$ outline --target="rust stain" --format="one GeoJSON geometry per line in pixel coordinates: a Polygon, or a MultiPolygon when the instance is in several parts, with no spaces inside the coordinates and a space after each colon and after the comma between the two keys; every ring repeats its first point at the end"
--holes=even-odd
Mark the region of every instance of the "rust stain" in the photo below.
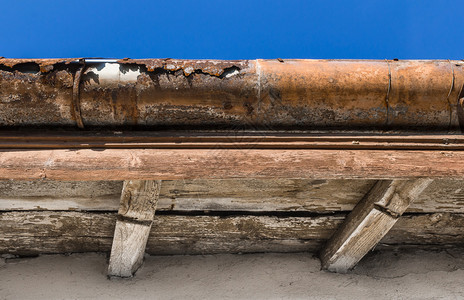
{"type": "Polygon", "coordinates": [[[463,131],[464,133],[464,85],[463,85],[460,90],[457,103],[457,112],[459,124],[462,133],[463,131]]]}
{"type": "Polygon", "coordinates": [[[0,65],[7,66],[5,67],[13,68],[18,65],[21,64],[26,64],[30,63],[37,64],[39,67],[41,72],[44,73],[49,72],[54,69],[54,65],[59,64],[69,64],[69,63],[81,60],[83,58],[74,58],[52,59],[10,59],[2,57],[0,59],[0,65]]]}
{"type": "Polygon", "coordinates": [[[133,64],[145,66],[150,73],[158,69],[162,69],[173,72],[182,70],[185,76],[189,76],[193,73],[198,72],[218,77],[222,76],[226,70],[233,68],[237,68],[238,70],[243,69],[248,67],[248,61],[244,60],[231,60],[227,61],[223,60],[178,60],[169,58],[163,59],[133,59],[126,58],[116,61],[121,64],[133,64]]]}
{"type": "Polygon", "coordinates": [[[76,126],[77,109],[81,109],[81,118],[87,126],[132,126],[161,129],[194,129],[311,130],[315,129],[374,130],[454,130],[464,123],[463,118],[460,90],[464,83],[464,63],[457,61],[422,61],[304,60],[288,59],[223,61],[219,60],[137,59],[124,58],[110,63],[119,64],[119,77],[117,67],[112,69],[117,73],[100,72],[101,62],[87,62],[80,81],[78,71],[84,62],[77,58],[53,59],[10,59],[0,58],[0,126],[76,126]]]}
{"type": "Polygon", "coordinates": [[[72,106],[73,110],[72,111],[72,115],[73,117],[76,121],[78,127],[82,129],[84,128],[84,126],[81,114],[80,101],[80,92],[81,76],[83,71],[85,67],[85,65],[84,65],[76,72],[73,85],[72,106]]]}

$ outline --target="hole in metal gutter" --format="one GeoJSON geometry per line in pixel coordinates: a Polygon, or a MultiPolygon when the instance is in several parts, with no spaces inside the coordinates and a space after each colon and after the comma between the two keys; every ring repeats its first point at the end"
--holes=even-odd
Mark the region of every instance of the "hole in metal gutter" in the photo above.
{"type": "Polygon", "coordinates": [[[236,67],[237,66],[234,66],[224,69],[223,73],[218,77],[220,78],[229,78],[239,74],[240,68],[236,67]]]}

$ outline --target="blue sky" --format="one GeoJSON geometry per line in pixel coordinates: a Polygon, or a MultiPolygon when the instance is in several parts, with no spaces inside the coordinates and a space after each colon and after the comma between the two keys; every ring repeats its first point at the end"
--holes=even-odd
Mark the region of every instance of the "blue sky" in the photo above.
{"type": "Polygon", "coordinates": [[[173,1],[16,1],[1,1],[0,56],[23,58],[80,57],[137,58],[204,58],[229,59],[287,58],[422,59],[464,59],[464,1],[376,1],[262,1],[258,0],[238,1],[173,1]]]}

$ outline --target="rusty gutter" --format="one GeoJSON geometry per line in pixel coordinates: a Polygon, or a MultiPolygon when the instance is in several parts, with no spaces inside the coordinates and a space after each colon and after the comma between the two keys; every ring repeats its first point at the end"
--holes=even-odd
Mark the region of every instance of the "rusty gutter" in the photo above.
{"type": "Polygon", "coordinates": [[[12,59],[0,58],[0,128],[52,128],[153,130],[180,129],[269,130],[343,130],[378,131],[459,132],[464,125],[462,104],[464,80],[463,61],[440,60],[408,61],[386,60],[241,60],[231,61],[209,60],[74,58],[64,59],[12,59]]]}
{"type": "Polygon", "coordinates": [[[79,132],[29,132],[15,135],[11,132],[0,132],[0,149],[133,149],[210,149],[214,151],[224,149],[320,149],[395,150],[453,150],[460,151],[464,150],[464,137],[460,135],[324,135],[265,132],[252,134],[248,133],[241,135],[231,135],[227,132],[215,133],[200,132],[196,133],[175,131],[171,132],[96,132],[88,131],[83,134],[79,132]]]}

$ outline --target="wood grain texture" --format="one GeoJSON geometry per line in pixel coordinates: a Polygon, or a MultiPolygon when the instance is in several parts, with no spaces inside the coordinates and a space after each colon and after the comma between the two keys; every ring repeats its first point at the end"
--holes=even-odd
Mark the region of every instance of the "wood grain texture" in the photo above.
{"type": "Polygon", "coordinates": [[[207,180],[201,179],[169,181],[163,184],[161,193],[160,210],[192,211],[198,210],[215,211],[248,211],[252,212],[293,211],[327,212],[351,210],[354,206],[367,192],[376,181],[370,180],[322,180],[300,179],[223,179],[207,180]]]}
{"type": "Polygon", "coordinates": [[[151,227],[146,225],[123,222],[118,220],[116,224],[111,251],[108,269],[108,276],[121,277],[132,277],[135,272],[139,269],[143,262],[143,258],[147,242],[151,227]]]}
{"type": "MultiPolygon", "coordinates": [[[[184,216],[156,215],[147,243],[146,252],[155,255],[269,252],[302,252],[306,251],[314,253],[319,250],[341,224],[345,218],[345,214],[306,217],[238,216],[219,217],[215,216],[184,216]]],[[[23,212],[0,212],[0,253],[8,253],[22,255],[33,255],[43,253],[98,252],[110,252],[117,216],[117,213],[78,212],[55,212],[51,211],[23,212]]],[[[454,245],[464,245],[464,214],[437,213],[433,214],[421,214],[403,215],[379,244],[378,247],[430,247],[441,248],[454,245]]]]}
{"type": "Polygon", "coordinates": [[[120,206],[118,212],[120,216],[137,221],[145,221],[152,222],[155,212],[159,196],[161,185],[161,181],[139,180],[129,180],[124,182],[121,197],[120,206]]]}
{"type": "MultiPolygon", "coordinates": [[[[283,218],[263,216],[232,216],[228,217],[210,216],[175,216],[159,215],[155,218],[148,241],[146,251],[151,254],[198,254],[254,252],[296,252],[307,251],[314,252],[318,250],[325,239],[329,237],[344,218],[342,214],[337,215],[314,217],[293,217],[283,218]]],[[[61,212],[41,211],[36,213],[26,212],[6,212],[0,213],[0,253],[8,253],[28,255],[42,253],[83,252],[92,251],[110,251],[117,217],[117,213],[61,212]]]]}
{"type": "Polygon", "coordinates": [[[362,150],[296,150],[226,149],[109,149],[99,151],[88,150],[40,150],[23,151],[5,150],[0,152],[0,180],[31,180],[38,179],[90,181],[104,178],[108,180],[160,180],[183,179],[260,178],[339,179],[343,178],[384,179],[401,179],[427,177],[440,178],[462,178],[464,174],[464,167],[461,163],[464,158],[464,152],[458,151],[362,150]]]}
{"type": "Polygon", "coordinates": [[[434,180],[414,201],[407,210],[407,212],[449,212],[464,213],[464,180],[434,180]]]}
{"type": "Polygon", "coordinates": [[[432,214],[419,214],[403,215],[380,243],[387,245],[395,244],[412,245],[432,245],[441,248],[450,245],[464,245],[464,214],[450,213],[436,213],[432,214]]]}
{"type": "Polygon", "coordinates": [[[154,216],[157,203],[159,196],[161,181],[133,180],[124,181],[121,196],[121,200],[114,235],[109,263],[108,272],[108,276],[127,277],[131,277],[143,263],[143,257],[154,216]]]}
{"type": "MultiPolygon", "coordinates": [[[[198,210],[237,211],[309,211],[318,212],[351,210],[354,206],[374,184],[375,180],[322,180],[300,179],[218,179],[214,180],[195,179],[183,180],[163,181],[157,206],[157,210],[166,211],[194,211],[198,210]]],[[[43,181],[0,181],[0,210],[76,210],[91,211],[95,210],[114,211],[118,210],[122,181],[100,181],[74,182],[41,180],[43,181]]]]}
{"type": "Polygon", "coordinates": [[[322,250],[320,255],[323,268],[330,271],[343,273],[354,267],[387,233],[394,225],[398,219],[413,201],[432,181],[431,179],[418,179],[416,180],[390,180],[380,181],[376,184],[347,217],[345,221],[330,239],[322,250]]]}
{"type": "MultiPolygon", "coordinates": [[[[343,211],[350,211],[372,187],[376,181],[358,179],[344,180],[278,179],[192,179],[163,181],[156,210],[163,211],[257,211],[263,212],[282,211],[332,212],[343,211]]],[[[0,181],[0,210],[62,210],[85,211],[118,211],[123,181],[62,181],[40,180],[38,181],[0,181]]],[[[451,212],[464,213],[464,180],[435,179],[408,208],[406,212],[451,212]]]]}
{"type": "Polygon", "coordinates": [[[40,180],[38,181],[0,181],[0,210],[67,210],[102,211],[117,211],[119,206],[123,181],[60,181],[40,180]]]}

